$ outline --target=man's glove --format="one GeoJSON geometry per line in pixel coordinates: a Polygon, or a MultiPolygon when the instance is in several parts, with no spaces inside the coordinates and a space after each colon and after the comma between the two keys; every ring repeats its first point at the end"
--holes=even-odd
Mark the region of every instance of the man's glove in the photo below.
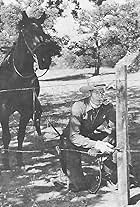
{"type": "Polygon", "coordinates": [[[94,148],[92,148],[88,150],[88,154],[91,156],[96,157],[98,152],[98,150],[94,148]]]}
{"type": "Polygon", "coordinates": [[[95,148],[95,149],[100,151],[100,152],[109,154],[114,152],[114,148],[113,150],[114,146],[107,142],[101,141],[96,141],[95,148]]]}

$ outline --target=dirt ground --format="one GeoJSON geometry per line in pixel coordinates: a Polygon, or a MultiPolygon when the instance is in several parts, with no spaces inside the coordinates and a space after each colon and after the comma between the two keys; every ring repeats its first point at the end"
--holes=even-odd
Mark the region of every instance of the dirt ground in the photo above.
{"type": "MultiPolygon", "coordinates": [[[[10,145],[10,149],[9,156],[5,156],[1,150],[0,157],[0,167],[1,171],[0,180],[0,207],[57,207],[61,206],[72,207],[120,207],[118,191],[112,186],[108,186],[101,187],[99,191],[95,194],[92,194],[86,191],[77,193],[69,192],[65,193],[60,186],[55,186],[51,179],[58,178],[60,173],[60,168],[59,157],[55,148],[59,141],[59,137],[49,124],[48,119],[55,126],[60,133],[68,122],[71,104],[77,99],[77,94],[79,87],[90,82],[103,82],[108,84],[115,80],[115,75],[113,69],[103,68],[101,71],[102,75],[98,76],[92,76],[93,71],[89,69],[75,71],[73,70],[51,70],[44,76],[40,78],[40,83],[41,89],[39,98],[43,108],[41,123],[42,136],[39,137],[35,131],[32,121],[28,124],[22,155],[23,166],[21,167],[17,166],[17,156],[16,149],[17,145],[16,134],[17,126],[19,118],[18,113],[16,113],[10,117],[10,130],[12,135],[12,139],[10,145]],[[7,168],[9,163],[10,169],[7,168]]],[[[129,132],[130,148],[136,150],[140,150],[140,101],[140,72],[128,75],[128,102],[129,132]]],[[[130,206],[136,207],[140,207],[140,187],[130,189],[130,206]]],[[[140,153],[132,153],[132,161],[137,178],[140,182],[140,166],[139,162],[140,158],[140,153]]],[[[115,92],[108,94],[115,106],[115,92]]],[[[2,149],[2,140],[0,139],[0,149],[2,149]]],[[[1,138],[1,128],[0,130],[0,136],[1,138]]]]}

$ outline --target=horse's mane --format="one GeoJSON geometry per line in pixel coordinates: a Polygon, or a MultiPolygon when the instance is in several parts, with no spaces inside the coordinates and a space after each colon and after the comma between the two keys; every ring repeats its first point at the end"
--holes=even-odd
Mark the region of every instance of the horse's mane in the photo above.
{"type": "Polygon", "coordinates": [[[15,41],[11,47],[1,47],[0,50],[4,53],[5,53],[4,59],[2,61],[0,66],[2,66],[8,59],[9,61],[9,58],[13,51],[15,47],[16,44],[15,41]]]}

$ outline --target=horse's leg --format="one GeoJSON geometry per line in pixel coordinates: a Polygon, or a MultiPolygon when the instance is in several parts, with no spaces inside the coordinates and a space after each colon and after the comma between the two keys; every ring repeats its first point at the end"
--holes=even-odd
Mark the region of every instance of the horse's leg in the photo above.
{"type": "Polygon", "coordinates": [[[37,99],[39,98],[36,98],[35,109],[34,121],[33,119],[34,123],[34,125],[39,136],[41,136],[40,121],[41,120],[42,108],[39,100],[37,99]]]}
{"type": "Polygon", "coordinates": [[[28,112],[21,114],[20,118],[19,127],[17,138],[18,140],[18,150],[22,150],[22,145],[24,140],[26,127],[28,123],[30,118],[31,118],[31,114],[28,112]]]}
{"type": "MultiPolygon", "coordinates": [[[[25,135],[26,127],[28,123],[31,116],[30,113],[26,112],[28,113],[21,114],[20,118],[19,127],[17,139],[18,139],[18,150],[22,151],[20,150],[22,150],[22,147],[25,135]]],[[[22,153],[22,152],[17,152],[16,154],[17,164],[19,167],[24,166],[23,158],[22,153]]]]}
{"type": "Polygon", "coordinates": [[[3,155],[2,153],[2,162],[5,170],[6,169],[10,169],[9,158],[9,152],[7,151],[8,149],[11,138],[10,132],[9,129],[9,118],[4,118],[6,119],[1,121],[2,131],[2,139],[5,151],[3,155]]]}
{"type": "Polygon", "coordinates": [[[17,166],[22,167],[20,166],[24,166],[23,157],[23,156],[22,152],[16,152],[16,154],[17,166]]]}
{"type": "Polygon", "coordinates": [[[9,129],[9,117],[6,117],[5,119],[1,121],[2,131],[2,139],[4,147],[4,149],[8,150],[6,149],[8,149],[11,138],[10,132],[9,129]]]}

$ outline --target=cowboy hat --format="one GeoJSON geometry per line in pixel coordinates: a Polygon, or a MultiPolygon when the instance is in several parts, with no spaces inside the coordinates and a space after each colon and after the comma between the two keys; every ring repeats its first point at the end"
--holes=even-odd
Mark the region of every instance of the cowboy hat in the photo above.
{"type": "Polygon", "coordinates": [[[91,91],[96,91],[94,92],[98,91],[101,92],[99,91],[104,91],[104,86],[105,88],[106,84],[99,84],[97,85],[93,84],[89,84],[85,86],[83,86],[78,90],[83,93],[87,93],[91,91]]]}
{"type": "Polygon", "coordinates": [[[89,92],[94,91],[96,93],[104,93],[104,90],[105,84],[97,84],[99,85],[95,84],[97,85],[93,84],[89,84],[91,85],[82,86],[79,90],[79,91],[76,95],[73,101],[77,101],[85,99],[90,97],[91,95],[91,93],[89,92]]]}

